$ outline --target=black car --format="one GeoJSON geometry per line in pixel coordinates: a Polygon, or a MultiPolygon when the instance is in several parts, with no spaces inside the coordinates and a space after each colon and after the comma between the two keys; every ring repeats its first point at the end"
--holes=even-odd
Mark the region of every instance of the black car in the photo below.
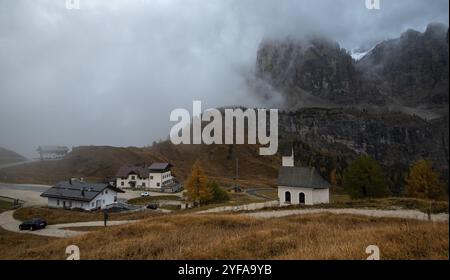
{"type": "Polygon", "coordinates": [[[150,203],[152,204],[148,204],[146,208],[149,209],[155,210],[158,209],[158,204],[154,203],[150,203]]]}
{"type": "Polygon", "coordinates": [[[45,228],[47,226],[47,222],[43,219],[38,218],[36,219],[28,220],[19,225],[19,229],[22,230],[30,230],[32,231],[45,228]]]}

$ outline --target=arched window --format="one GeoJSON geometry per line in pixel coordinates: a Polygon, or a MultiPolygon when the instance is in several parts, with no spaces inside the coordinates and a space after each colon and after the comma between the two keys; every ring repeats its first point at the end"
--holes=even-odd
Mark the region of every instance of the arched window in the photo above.
{"type": "Polygon", "coordinates": [[[288,190],[285,194],[285,202],[287,203],[291,203],[291,194],[288,190]]]}
{"type": "Polygon", "coordinates": [[[302,191],[299,195],[299,203],[301,204],[305,204],[305,195],[302,191]]]}

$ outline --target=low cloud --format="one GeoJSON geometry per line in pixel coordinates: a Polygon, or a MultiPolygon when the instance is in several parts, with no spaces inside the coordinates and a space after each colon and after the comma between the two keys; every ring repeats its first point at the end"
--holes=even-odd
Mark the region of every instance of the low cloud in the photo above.
{"type": "Polygon", "coordinates": [[[271,1],[267,0],[81,0],[81,10],[66,10],[64,0],[0,0],[0,145],[31,157],[37,145],[58,144],[70,146],[89,145],[143,146],[168,135],[170,129],[169,114],[177,107],[190,108],[193,100],[202,100],[205,107],[236,105],[260,106],[247,91],[247,81],[254,69],[258,45],[265,38],[296,36],[320,33],[340,42],[343,47],[351,48],[392,37],[409,28],[423,30],[430,21],[448,22],[448,0],[425,1],[417,0],[381,1],[381,11],[372,11],[365,9],[365,0],[324,0],[320,1],[292,0],[271,1]]]}

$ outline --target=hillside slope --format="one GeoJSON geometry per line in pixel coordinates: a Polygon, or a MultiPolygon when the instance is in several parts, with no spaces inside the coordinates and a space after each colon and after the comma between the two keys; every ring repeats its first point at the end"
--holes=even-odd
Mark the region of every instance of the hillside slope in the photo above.
{"type": "MultiPolygon", "coordinates": [[[[295,147],[296,166],[315,166],[324,178],[329,179],[332,173],[336,173],[339,185],[344,171],[350,162],[363,153],[370,155],[384,166],[388,185],[394,195],[401,195],[404,188],[404,175],[415,160],[422,158],[431,159],[435,168],[442,174],[442,178],[448,183],[448,117],[429,121],[402,113],[385,112],[381,114],[365,110],[311,108],[290,112],[281,112],[279,120],[280,147],[286,141],[293,143],[295,147]]],[[[174,172],[178,179],[182,181],[187,178],[195,161],[199,160],[207,175],[226,185],[232,185],[236,170],[236,157],[239,157],[239,183],[244,186],[256,187],[263,186],[275,186],[280,160],[280,156],[259,156],[257,145],[173,145],[168,140],[146,148],[129,147],[125,148],[88,146],[75,148],[69,155],[60,161],[37,162],[0,170],[0,181],[19,183],[37,183],[50,184],[73,177],[83,177],[89,180],[98,181],[108,177],[113,177],[121,166],[127,164],[149,164],[153,162],[171,162],[174,166],[174,172]]]]}
{"type": "Polygon", "coordinates": [[[151,147],[145,148],[128,147],[124,148],[101,146],[89,146],[77,147],[63,159],[58,161],[50,161],[36,162],[0,170],[0,181],[16,183],[26,183],[53,184],[61,180],[66,180],[73,177],[82,177],[92,181],[101,181],[109,177],[113,177],[121,166],[127,164],[149,164],[153,162],[171,162],[174,166],[173,171],[179,180],[184,181],[190,173],[191,168],[195,161],[199,160],[208,176],[216,179],[220,182],[228,185],[232,185],[235,174],[235,154],[239,157],[239,183],[247,186],[274,185],[279,161],[278,157],[270,158],[259,156],[257,147],[220,145],[215,146],[193,145],[184,145],[176,146],[168,142],[162,142],[151,147]]]}
{"type": "Polygon", "coordinates": [[[24,161],[26,160],[26,158],[17,153],[14,152],[4,148],[0,147],[0,165],[2,165],[14,163],[24,161]]]}

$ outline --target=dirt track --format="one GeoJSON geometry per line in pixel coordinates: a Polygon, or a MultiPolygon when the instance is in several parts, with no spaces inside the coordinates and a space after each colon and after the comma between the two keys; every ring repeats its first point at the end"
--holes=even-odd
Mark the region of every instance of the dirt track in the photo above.
{"type": "MultiPolygon", "coordinates": [[[[413,219],[426,221],[428,218],[427,214],[416,210],[387,210],[365,209],[305,209],[301,210],[287,210],[269,211],[265,211],[243,214],[255,218],[272,218],[289,216],[296,215],[301,215],[322,213],[341,214],[346,214],[361,215],[375,217],[383,217],[396,218],[413,219]]],[[[450,215],[442,213],[443,214],[436,214],[432,215],[432,221],[448,222],[450,215]]]]}

